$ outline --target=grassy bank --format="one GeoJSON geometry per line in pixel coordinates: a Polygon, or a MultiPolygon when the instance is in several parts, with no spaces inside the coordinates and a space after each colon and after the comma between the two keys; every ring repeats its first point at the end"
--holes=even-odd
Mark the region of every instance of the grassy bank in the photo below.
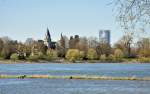
{"type": "Polygon", "coordinates": [[[47,79],[76,79],[91,80],[133,80],[146,81],[150,81],[150,77],[139,78],[137,77],[113,77],[99,76],[89,76],[85,75],[83,76],[80,75],[76,76],[78,75],[74,76],[59,76],[45,75],[0,75],[0,79],[6,79],[11,78],[22,79],[29,78],[34,79],[38,78],[47,79]]]}

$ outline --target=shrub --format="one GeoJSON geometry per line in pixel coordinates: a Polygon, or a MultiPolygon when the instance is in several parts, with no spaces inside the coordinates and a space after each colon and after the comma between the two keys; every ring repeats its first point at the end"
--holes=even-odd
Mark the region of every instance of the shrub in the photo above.
{"type": "Polygon", "coordinates": [[[106,61],[107,58],[105,54],[103,55],[101,55],[100,58],[101,61],[106,61]]]}
{"type": "Polygon", "coordinates": [[[19,59],[19,57],[17,53],[13,53],[10,57],[10,59],[15,61],[19,59]]]}
{"type": "Polygon", "coordinates": [[[48,49],[47,52],[47,54],[46,59],[49,60],[53,60],[58,58],[57,51],[52,49],[48,49]]]}
{"type": "Polygon", "coordinates": [[[148,58],[144,57],[140,57],[138,60],[138,62],[143,63],[150,63],[150,58],[146,57],[148,58]]]}
{"type": "Polygon", "coordinates": [[[30,61],[38,61],[39,57],[38,55],[30,55],[27,59],[30,61]]]}
{"type": "Polygon", "coordinates": [[[66,56],[65,56],[67,60],[70,60],[68,61],[74,62],[74,61],[79,59],[80,55],[80,53],[78,49],[69,49],[67,52],[66,56]]]}
{"type": "Polygon", "coordinates": [[[97,54],[95,49],[90,48],[89,50],[88,48],[87,57],[90,61],[91,60],[97,59],[97,54]]]}
{"type": "Polygon", "coordinates": [[[113,62],[115,60],[115,56],[112,54],[110,54],[107,59],[108,60],[113,62]]]}
{"type": "Polygon", "coordinates": [[[122,51],[123,50],[117,49],[116,49],[114,53],[115,58],[118,60],[122,59],[124,56],[124,55],[122,51]]]}
{"type": "Polygon", "coordinates": [[[41,52],[39,52],[38,55],[38,59],[45,59],[45,55],[41,52]]]}
{"type": "Polygon", "coordinates": [[[84,60],[82,59],[86,56],[85,55],[84,51],[80,51],[79,54],[79,55],[80,60],[84,60]]]}

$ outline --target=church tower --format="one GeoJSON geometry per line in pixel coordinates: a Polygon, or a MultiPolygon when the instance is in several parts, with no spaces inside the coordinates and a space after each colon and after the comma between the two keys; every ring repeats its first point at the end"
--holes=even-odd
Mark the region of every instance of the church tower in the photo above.
{"type": "Polygon", "coordinates": [[[45,44],[48,48],[55,49],[56,48],[55,43],[56,45],[56,42],[52,42],[51,35],[48,28],[47,27],[47,31],[45,37],[45,44]]]}
{"type": "Polygon", "coordinates": [[[47,30],[45,37],[45,45],[49,48],[51,48],[51,37],[48,27],[47,30]]]}

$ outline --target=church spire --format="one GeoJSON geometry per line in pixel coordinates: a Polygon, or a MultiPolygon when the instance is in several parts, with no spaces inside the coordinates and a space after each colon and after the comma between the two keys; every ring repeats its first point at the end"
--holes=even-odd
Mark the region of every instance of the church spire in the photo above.
{"type": "Polygon", "coordinates": [[[48,28],[47,29],[47,41],[50,42],[51,42],[51,35],[48,28]]]}
{"type": "Polygon", "coordinates": [[[52,41],[51,40],[51,36],[48,28],[47,27],[46,38],[46,46],[47,44],[48,48],[51,48],[52,41]]]}
{"type": "Polygon", "coordinates": [[[61,38],[63,38],[62,32],[61,34],[61,38]]]}
{"type": "Polygon", "coordinates": [[[45,40],[45,44],[48,48],[55,49],[56,47],[56,42],[53,42],[51,39],[51,35],[49,29],[47,28],[46,36],[45,40]]]}

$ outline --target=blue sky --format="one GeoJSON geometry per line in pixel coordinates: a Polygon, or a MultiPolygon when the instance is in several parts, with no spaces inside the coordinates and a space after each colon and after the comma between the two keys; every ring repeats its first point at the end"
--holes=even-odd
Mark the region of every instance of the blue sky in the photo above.
{"type": "Polygon", "coordinates": [[[115,42],[121,37],[122,33],[118,24],[115,20],[115,12],[111,10],[114,8],[110,5],[106,5],[112,1],[113,0],[0,0],[0,37],[4,36],[8,36],[13,39],[15,39],[21,41],[25,41],[26,39],[31,37],[35,39],[44,39],[47,26],[48,27],[49,27],[53,40],[58,40],[60,37],[61,32],[65,35],[69,36],[77,34],[81,36],[87,36],[87,37],[91,36],[98,37],[98,31],[101,29],[110,29],[111,31],[111,40],[113,44],[115,42]]]}

